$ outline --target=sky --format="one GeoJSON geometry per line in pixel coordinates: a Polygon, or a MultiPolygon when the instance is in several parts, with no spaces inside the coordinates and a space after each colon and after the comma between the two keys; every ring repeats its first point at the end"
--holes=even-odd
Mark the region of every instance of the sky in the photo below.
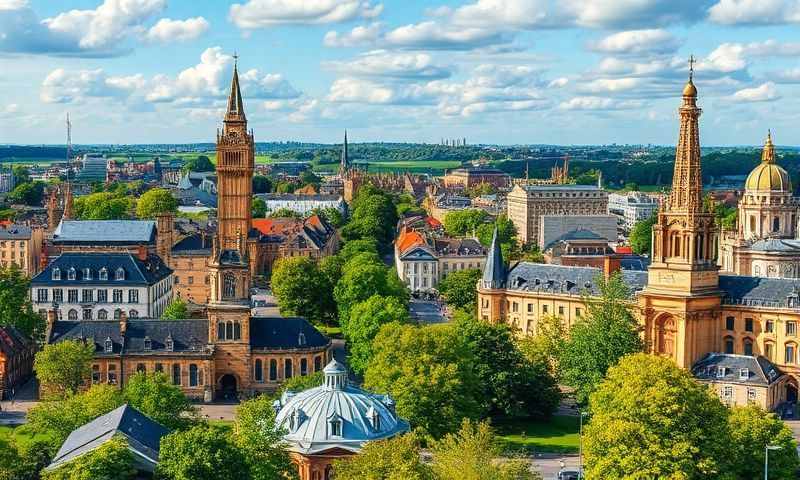
{"type": "Polygon", "coordinates": [[[75,0],[0,0],[0,143],[63,144],[66,114],[73,120],[73,143],[168,143],[213,142],[221,120],[236,53],[247,117],[258,141],[340,142],[345,128],[350,141],[400,141],[438,143],[442,138],[466,138],[468,143],[515,144],[674,144],[677,137],[677,109],[687,76],[689,55],[697,57],[694,76],[702,109],[701,142],[705,145],[759,145],[771,127],[777,145],[800,145],[800,0],[323,0],[75,0]]]}

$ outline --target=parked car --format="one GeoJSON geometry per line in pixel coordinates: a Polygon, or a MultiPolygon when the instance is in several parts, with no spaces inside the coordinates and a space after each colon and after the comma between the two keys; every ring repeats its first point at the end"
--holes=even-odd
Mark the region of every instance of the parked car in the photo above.
{"type": "Polygon", "coordinates": [[[561,469],[557,475],[556,480],[582,480],[582,475],[578,470],[570,469],[561,469]]]}

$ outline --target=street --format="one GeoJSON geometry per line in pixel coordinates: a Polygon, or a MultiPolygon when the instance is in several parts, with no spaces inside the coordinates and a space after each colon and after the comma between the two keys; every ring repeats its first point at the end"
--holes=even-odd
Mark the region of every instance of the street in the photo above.
{"type": "Polygon", "coordinates": [[[412,298],[409,303],[409,312],[412,319],[425,324],[445,323],[450,320],[444,315],[444,313],[438,301],[429,301],[412,298]]]}

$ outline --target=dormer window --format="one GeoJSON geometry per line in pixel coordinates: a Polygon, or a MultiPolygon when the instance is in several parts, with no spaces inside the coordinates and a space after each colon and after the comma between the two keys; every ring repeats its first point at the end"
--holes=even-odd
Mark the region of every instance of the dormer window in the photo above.
{"type": "Polygon", "coordinates": [[[749,378],[749,369],[747,368],[741,368],[739,371],[739,379],[742,380],[748,380],[749,378]]]}
{"type": "Polygon", "coordinates": [[[52,271],[52,280],[61,280],[61,271],[58,267],[54,267],[52,271]]]}
{"type": "Polygon", "coordinates": [[[76,271],[72,266],[68,271],[68,280],[75,280],[76,278],[76,271]]]}
{"type": "Polygon", "coordinates": [[[151,351],[152,349],[152,342],[149,336],[145,336],[144,341],[144,350],[147,351],[151,351]]]}
{"type": "Polygon", "coordinates": [[[718,365],[716,374],[717,378],[724,378],[726,373],[726,367],[720,366],[719,367],[718,365]]]}
{"type": "Polygon", "coordinates": [[[293,431],[300,427],[303,420],[303,411],[299,408],[295,408],[292,413],[289,419],[289,428],[293,431]]]}
{"type": "Polygon", "coordinates": [[[125,273],[124,269],[120,267],[120,268],[117,269],[115,273],[115,280],[120,281],[125,279],[125,273]]]}
{"type": "Polygon", "coordinates": [[[306,345],[306,338],[303,332],[300,332],[298,336],[298,344],[299,346],[303,346],[306,345]]]}
{"type": "Polygon", "coordinates": [[[342,421],[340,417],[336,416],[329,420],[329,437],[342,437],[342,421]]]}
{"type": "Polygon", "coordinates": [[[371,406],[366,413],[366,415],[372,427],[375,431],[380,431],[381,427],[380,419],[380,415],[374,407],[375,406],[371,406]]]}
{"type": "Polygon", "coordinates": [[[90,280],[92,279],[91,270],[90,268],[84,268],[83,271],[83,280],[90,280]]]}
{"type": "Polygon", "coordinates": [[[174,344],[173,339],[170,334],[165,340],[165,347],[166,351],[170,352],[174,351],[174,344]]]}
{"type": "Polygon", "coordinates": [[[99,280],[104,280],[102,281],[108,280],[108,270],[104,267],[99,270],[99,280]]]}
{"type": "Polygon", "coordinates": [[[104,349],[105,353],[112,353],[113,351],[113,343],[110,337],[107,337],[107,338],[104,343],[104,349]]]}

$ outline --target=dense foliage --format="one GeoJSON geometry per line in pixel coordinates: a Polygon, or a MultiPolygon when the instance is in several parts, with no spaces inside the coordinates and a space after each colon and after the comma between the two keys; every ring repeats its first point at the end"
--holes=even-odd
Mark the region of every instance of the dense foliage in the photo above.
{"type": "Polygon", "coordinates": [[[131,218],[133,213],[136,202],[133,197],[115,192],[99,192],[88,195],[77,197],[74,201],[74,212],[77,219],[82,220],[112,220],[127,219],[131,218]]]}
{"type": "Polygon", "coordinates": [[[376,240],[379,250],[383,252],[389,252],[394,237],[395,229],[398,219],[396,208],[390,195],[370,185],[365,185],[358,190],[357,195],[353,202],[352,215],[350,222],[342,229],[342,237],[348,241],[367,238],[376,240]]]}
{"type": "Polygon", "coordinates": [[[199,479],[240,480],[249,478],[249,465],[243,451],[239,449],[227,431],[222,427],[202,424],[183,431],[175,431],[162,438],[160,444],[159,461],[156,471],[158,477],[165,480],[194,480],[199,479]]]}
{"type": "Polygon", "coordinates": [[[348,362],[351,369],[357,373],[363,374],[373,356],[372,341],[382,326],[393,322],[400,323],[409,323],[409,314],[407,306],[396,297],[391,296],[387,297],[378,295],[373,295],[366,300],[354,305],[347,322],[340,324],[349,350],[348,362]]]}
{"type": "Polygon", "coordinates": [[[449,306],[456,309],[474,310],[477,306],[477,283],[481,276],[481,271],[477,269],[468,269],[454,272],[449,274],[439,282],[438,289],[441,295],[449,306]]]}
{"type": "Polygon", "coordinates": [[[157,215],[167,213],[173,213],[177,212],[178,206],[178,201],[168,190],[161,188],[153,188],[143,194],[136,203],[136,216],[140,219],[154,219],[157,215]]]}
{"type": "Polygon", "coordinates": [[[281,314],[288,315],[302,316],[314,322],[331,322],[334,309],[330,294],[332,287],[327,276],[322,273],[317,262],[307,257],[289,257],[280,259],[274,264],[271,281],[273,294],[276,296],[281,314]]]}
{"type": "Polygon", "coordinates": [[[44,334],[45,320],[38,314],[33,311],[30,299],[30,280],[24,272],[14,264],[7,267],[0,267],[0,326],[13,326],[24,335],[31,336],[38,336],[44,334]]]}
{"type": "Polygon", "coordinates": [[[261,395],[240,403],[236,410],[236,419],[233,430],[233,442],[241,451],[247,463],[249,473],[248,480],[271,480],[281,478],[290,479],[296,476],[297,468],[292,462],[287,452],[283,447],[283,436],[285,432],[276,426],[275,421],[276,414],[272,404],[274,399],[267,395],[261,395]]]}
{"type": "Polygon", "coordinates": [[[642,255],[651,255],[652,229],[657,219],[657,215],[654,215],[647,219],[637,222],[631,230],[629,238],[632,249],[634,253],[642,255]]]}
{"type": "Polygon", "coordinates": [[[161,319],[171,320],[175,320],[188,319],[189,317],[188,308],[186,302],[179,298],[175,298],[165,309],[161,316],[161,319]]]}
{"type": "Polygon", "coordinates": [[[56,343],[46,344],[42,350],[36,353],[35,357],[34,366],[39,381],[42,385],[44,391],[60,396],[74,394],[85,380],[91,376],[91,363],[94,357],[95,348],[93,343],[87,343],[76,340],[66,340],[56,343]]]}
{"type": "Polygon", "coordinates": [[[117,435],[96,449],[78,457],[70,462],[54,470],[44,472],[41,480],[134,480],[137,476],[137,472],[134,466],[134,455],[128,448],[127,442],[122,435],[117,435]]]}

